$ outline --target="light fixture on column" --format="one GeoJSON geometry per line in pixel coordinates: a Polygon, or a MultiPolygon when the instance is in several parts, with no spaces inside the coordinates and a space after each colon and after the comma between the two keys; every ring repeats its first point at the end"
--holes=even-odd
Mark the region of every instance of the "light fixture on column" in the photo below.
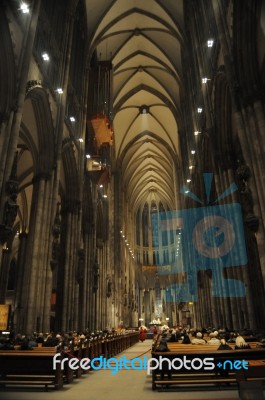
{"type": "Polygon", "coordinates": [[[22,2],[19,10],[21,10],[23,14],[29,13],[29,7],[26,3],[22,2]]]}
{"type": "Polygon", "coordinates": [[[44,61],[49,61],[50,60],[49,56],[45,51],[43,54],[42,52],[42,57],[44,61]]]}
{"type": "Polygon", "coordinates": [[[209,39],[208,41],[207,39],[207,47],[210,47],[208,48],[213,47],[214,41],[213,39],[209,39]]]}

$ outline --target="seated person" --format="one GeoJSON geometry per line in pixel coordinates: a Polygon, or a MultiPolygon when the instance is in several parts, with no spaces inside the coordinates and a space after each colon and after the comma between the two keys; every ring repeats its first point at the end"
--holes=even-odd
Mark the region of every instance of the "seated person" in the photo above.
{"type": "Polygon", "coordinates": [[[201,332],[197,332],[196,337],[193,339],[192,339],[191,343],[194,344],[206,344],[206,342],[203,338],[202,336],[203,336],[201,332]]]}
{"type": "Polygon", "coordinates": [[[177,328],[176,327],[175,332],[176,341],[180,340],[182,336],[183,336],[181,331],[177,328]]]}
{"type": "Polygon", "coordinates": [[[29,337],[26,336],[22,336],[21,346],[21,350],[29,350],[34,349],[32,348],[34,347],[29,345],[30,341],[29,337]]]}
{"type": "Polygon", "coordinates": [[[164,343],[168,341],[167,337],[167,333],[165,331],[162,335],[161,340],[160,338],[160,343],[164,343]]]}
{"type": "Polygon", "coordinates": [[[44,337],[43,333],[39,333],[36,339],[36,343],[42,345],[43,345],[44,341],[44,337]]]}
{"type": "MultiPolygon", "coordinates": [[[[171,379],[172,375],[171,370],[169,367],[169,364],[166,359],[165,361],[162,362],[162,369],[159,370],[161,380],[164,380],[165,375],[167,375],[168,379],[171,379]]],[[[166,352],[170,351],[169,349],[166,341],[161,341],[164,339],[162,338],[159,345],[156,350],[158,352],[166,352]]]]}
{"type": "Polygon", "coordinates": [[[58,341],[58,340],[55,335],[56,334],[52,334],[48,335],[46,340],[43,345],[46,347],[52,347],[57,346],[59,342],[58,341]]]}
{"type": "Polygon", "coordinates": [[[3,350],[13,350],[14,348],[14,346],[10,338],[1,338],[0,341],[0,349],[3,350]]]}
{"type": "Polygon", "coordinates": [[[185,332],[183,335],[182,345],[183,344],[190,344],[191,342],[189,335],[185,332]]]}
{"type": "Polygon", "coordinates": [[[217,331],[213,331],[215,332],[211,332],[210,335],[209,333],[210,339],[207,343],[207,344],[214,345],[220,345],[221,343],[219,339],[218,338],[218,333],[217,331]]]}
{"type": "Polygon", "coordinates": [[[225,339],[221,339],[220,341],[221,343],[217,350],[232,350],[232,348],[227,344],[225,339]]]}
{"type": "Polygon", "coordinates": [[[169,329],[169,333],[170,335],[168,341],[171,342],[177,342],[178,340],[176,337],[176,333],[175,331],[171,329],[170,331],[169,329]]]}
{"type": "Polygon", "coordinates": [[[249,344],[245,342],[245,340],[242,336],[238,335],[236,339],[236,342],[235,349],[245,349],[250,348],[249,344]]]}
{"type": "Polygon", "coordinates": [[[228,339],[226,339],[228,343],[235,343],[236,339],[236,333],[232,332],[230,332],[229,337],[226,338],[228,339]]]}

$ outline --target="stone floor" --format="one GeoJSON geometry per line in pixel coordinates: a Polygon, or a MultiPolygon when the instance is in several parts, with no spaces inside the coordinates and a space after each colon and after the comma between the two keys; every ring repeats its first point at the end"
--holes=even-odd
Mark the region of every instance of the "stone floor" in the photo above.
{"type": "MultiPolygon", "coordinates": [[[[6,390],[0,389],[0,400],[100,400],[104,399],[111,400],[173,400],[232,400],[239,399],[238,389],[230,390],[195,390],[177,391],[175,388],[170,391],[152,391],[151,386],[151,376],[147,375],[147,370],[122,370],[113,375],[109,369],[96,371],[91,371],[69,385],[65,385],[63,389],[59,391],[55,391],[51,389],[46,393],[43,388],[16,388],[8,387],[6,390]]],[[[136,357],[150,356],[151,341],[147,340],[143,343],[138,343],[117,356],[118,359],[125,355],[127,359],[132,359],[136,357]]],[[[254,400],[262,400],[257,398],[254,400]]]]}

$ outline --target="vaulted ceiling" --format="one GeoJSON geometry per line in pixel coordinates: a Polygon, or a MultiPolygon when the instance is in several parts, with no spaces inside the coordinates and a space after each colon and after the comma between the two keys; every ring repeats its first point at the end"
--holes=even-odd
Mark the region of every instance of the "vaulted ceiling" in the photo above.
{"type": "Polygon", "coordinates": [[[90,56],[96,51],[99,61],[111,61],[113,66],[113,116],[115,156],[115,167],[121,169],[124,189],[131,208],[134,211],[145,204],[155,201],[158,205],[159,201],[171,208],[175,203],[174,172],[181,159],[179,147],[179,127],[182,121],[180,102],[180,96],[182,83],[181,56],[184,42],[183,31],[183,0],[103,0],[87,0],[87,13],[90,42],[90,56]]]}

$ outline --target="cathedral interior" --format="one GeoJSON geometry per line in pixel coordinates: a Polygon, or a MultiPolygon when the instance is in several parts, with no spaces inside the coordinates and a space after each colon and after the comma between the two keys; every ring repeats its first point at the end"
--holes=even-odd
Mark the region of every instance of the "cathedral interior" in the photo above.
{"type": "Polygon", "coordinates": [[[265,325],[265,173],[265,0],[47,0],[2,0],[0,7],[0,243],[0,304],[9,307],[9,328],[17,332],[81,331],[107,328],[134,327],[156,323],[194,327],[263,330],[265,325]]]}

